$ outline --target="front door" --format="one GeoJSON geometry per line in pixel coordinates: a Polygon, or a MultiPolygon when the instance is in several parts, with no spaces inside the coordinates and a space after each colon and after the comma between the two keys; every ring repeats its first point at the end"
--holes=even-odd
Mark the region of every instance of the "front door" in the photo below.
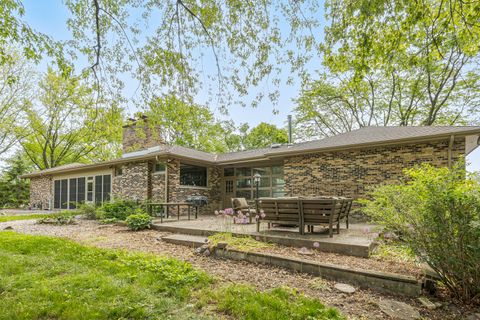
{"type": "Polygon", "coordinates": [[[223,195],[224,193],[223,202],[223,208],[227,208],[231,207],[231,200],[234,196],[234,177],[226,177],[224,178],[223,189],[223,195]]]}

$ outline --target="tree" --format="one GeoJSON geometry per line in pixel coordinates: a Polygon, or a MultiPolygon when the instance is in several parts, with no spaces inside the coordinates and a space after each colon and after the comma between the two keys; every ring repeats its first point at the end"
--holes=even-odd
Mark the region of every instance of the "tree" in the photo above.
{"type": "Polygon", "coordinates": [[[288,142],[288,135],[286,130],[278,128],[274,125],[262,122],[255,127],[251,128],[246,123],[241,125],[238,129],[238,133],[231,133],[227,141],[230,150],[234,151],[255,149],[269,147],[273,144],[284,144],[288,142]]]}
{"type": "Polygon", "coordinates": [[[281,81],[292,82],[292,76],[284,77],[282,63],[291,65],[290,74],[301,73],[305,64],[312,58],[311,51],[317,48],[313,31],[319,24],[317,17],[319,6],[317,2],[309,0],[255,1],[232,1],[208,0],[199,2],[182,0],[163,1],[137,0],[112,1],[100,0],[67,0],[66,4],[72,15],[67,24],[74,36],[73,43],[75,49],[86,55],[96,80],[100,83],[116,78],[119,89],[123,85],[118,74],[131,74],[140,81],[144,102],[152,101],[159,92],[174,91],[185,97],[191,98],[201,90],[215,99],[216,106],[225,110],[229,101],[245,104],[244,99],[237,99],[251,94],[248,88],[264,83],[276,84],[270,92],[260,92],[254,98],[252,104],[256,105],[264,96],[274,101],[278,98],[277,86],[281,81]],[[209,78],[213,84],[204,83],[209,78]]]}
{"type": "Polygon", "coordinates": [[[17,153],[12,157],[6,160],[6,167],[5,167],[0,177],[0,207],[7,207],[16,208],[29,203],[29,181],[25,179],[21,179],[20,176],[29,172],[31,168],[30,164],[21,153],[17,153]]]}
{"type": "Polygon", "coordinates": [[[17,138],[12,129],[15,125],[19,124],[22,120],[20,116],[22,107],[33,97],[33,81],[35,78],[35,73],[27,62],[18,52],[11,48],[8,51],[3,48],[4,52],[11,58],[0,65],[0,155],[10,149],[15,143],[17,138]]]}
{"type": "MultiPolygon", "coordinates": [[[[66,77],[50,68],[40,84],[40,90],[38,105],[24,108],[27,125],[17,128],[18,132],[26,132],[26,136],[19,140],[26,155],[38,169],[46,169],[73,162],[87,162],[92,159],[103,160],[111,156],[105,156],[105,147],[119,148],[119,140],[121,136],[121,110],[115,107],[105,106],[106,101],[98,101],[93,94],[93,89],[87,85],[78,77],[66,77]]],[[[119,150],[112,152],[118,154],[119,150]]]]}
{"type": "Polygon", "coordinates": [[[330,23],[325,29],[325,42],[322,46],[326,70],[320,79],[307,81],[304,85],[298,104],[298,115],[306,131],[313,131],[319,135],[328,135],[368,125],[422,125],[471,123],[478,119],[479,83],[478,57],[480,32],[479,15],[480,4],[476,2],[465,2],[461,0],[447,1],[438,0],[430,1],[361,1],[331,0],[325,5],[330,23]]]}
{"type": "Polygon", "coordinates": [[[150,102],[148,108],[145,112],[151,125],[159,126],[161,130],[160,134],[165,142],[188,147],[208,152],[225,152],[227,147],[225,138],[229,131],[230,123],[217,120],[212,112],[206,107],[189,102],[185,102],[179,99],[173,94],[169,94],[157,98],[150,102]]]}

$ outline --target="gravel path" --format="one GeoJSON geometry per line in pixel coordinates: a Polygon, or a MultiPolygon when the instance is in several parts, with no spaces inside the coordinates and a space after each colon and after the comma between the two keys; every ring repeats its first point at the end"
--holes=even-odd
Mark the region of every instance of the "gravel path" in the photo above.
{"type": "Polygon", "coordinates": [[[351,319],[390,319],[381,312],[377,304],[382,299],[393,299],[405,302],[417,308],[425,319],[465,319],[463,307],[450,304],[446,307],[432,311],[422,307],[416,299],[409,299],[378,294],[372,291],[359,289],[353,294],[345,294],[332,289],[335,282],[323,280],[305,274],[295,273],[279,268],[242,262],[238,262],[194,255],[192,248],[166,243],[160,240],[162,236],[168,235],[168,233],[150,230],[139,232],[130,232],[124,226],[108,225],[102,225],[95,221],[78,220],[78,224],[65,226],[43,225],[37,224],[31,220],[0,223],[0,231],[10,225],[14,231],[30,234],[55,236],[68,238],[84,244],[105,248],[119,248],[147,252],[174,257],[189,262],[196,267],[204,270],[225,282],[248,283],[253,285],[262,290],[268,289],[280,286],[287,286],[298,289],[309,296],[318,298],[326,304],[337,308],[351,319]]]}

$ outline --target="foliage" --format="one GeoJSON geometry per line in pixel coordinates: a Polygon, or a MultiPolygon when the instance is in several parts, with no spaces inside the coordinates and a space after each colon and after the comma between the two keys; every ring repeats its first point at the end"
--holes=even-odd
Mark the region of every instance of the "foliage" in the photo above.
{"type": "Polygon", "coordinates": [[[238,249],[244,251],[253,251],[257,249],[268,248],[274,245],[266,242],[258,241],[248,236],[233,236],[233,234],[229,232],[221,232],[223,233],[218,233],[208,237],[210,243],[216,245],[221,242],[227,243],[229,247],[238,249]]]}
{"type": "Polygon", "coordinates": [[[188,263],[173,259],[138,253],[132,254],[123,251],[107,250],[83,246],[64,239],[49,237],[23,235],[11,232],[0,232],[0,285],[2,292],[0,319],[37,319],[44,318],[67,319],[163,319],[167,316],[173,319],[199,318],[187,304],[189,296],[197,289],[207,286],[211,279],[205,273],[196,270],[188,263]],[[180,314],[175,314],[179,308],[183,309],[180,314]]]}
{"type": "Polygon", "coordinates": [[[121,118],[119,108],[101,105],[101,101],[97,101],[93,94],[92,87],[87,85],[81,78],[62,75],[50,68],[40,84],[39,106],[28,106],[23,110],[26,115],[26,124],[18,128],[18,132],[22,132],[23,138],[20,139],[20,143],[25,153],[38,169],[45,169],[55,167],[67,163],[88,161],[92,157],[97,159],[102,157],[95,157],[95,152],[104,150],[99,145],[106,145],[113,149],[118,148],[121,131],[121,118]]]}
{"type": "Polygon", "coordinates": [[[395,231],[419,258],[429,264],[439,275],[443,284],[458,298],[468,302],[479,297],[480,291],[480,275],[477,268],[480,263],[480,200],[480,183],[468,178],[462,164],[458,164],[450,170],[446,168],[437,168],[427,164],[405,171],[407,180],[397,185],[380,186],[368,195],[373,199],[361,201],[366,205],[364,210],[376,222],[384,225],[387,229],[395,231]]]}
{"type": "Polygon", "coordinates": [[[255,149],[269,147],[273,144],[284,144],[288,142],[288,135],[286,129],[279,128],[274,125],[263,122],[252,128],[251,128],[245,123],[239,126],[238,133],[232,133],[227,136],[227,144],[230,150],[235,151],[255,149]]]}
{"type": "Polygon", "coordinates": [[[230,315],[235,318],[242,319],[286,320],[303,319],[345,319],[334,309],[325,307],[322,303],[315,299],[307,298],[295,290],[287,288],[277,288],[267,292],[261,292],[248,285],[234,285],[221,288],[212,293],[210,298],[218,304],[218,309],[230,315]]]}
{"type": "Polygon", "coordinates": [[[311,51],[317,49],[312,30],[319,26],[318,13],[320,7],[317,1],[295,1],[291,0],[273,1],[229,1],[209,0],[200,2],[184,1],[139,1],[135,0],[115,1],[95,1],[93,6],[89,0],[70,0],[65,2],[72,15],[67,23],[74,36],[72,43],[75,49],[85,54],[100,82],[109,82],[121,88],[123,84],[121,74],[130,73],[139,80],[143,101],[148,101],[159,92],[174,92],[186,98],[191,97],[198,93],[204,94],[218,107],[225,110],[232,101],[246,106],[245,101],[237,97],[251,97],[253,107],[265,98],[275,102],[278,97],[278,83],[292,81],[290,76],[285,77],[284,70],[278,63],[283,62],[291,66],[288,70],[289,75],[302,72],[305,65],[312,57],[311,51]],[[252,94],[250,88],[265,84],[263,92],[252,94]],[[269,87],[269,82],[276,85],[269,87]]]}
{"type": "Polygon", "coordinates": [[[296,107],[299,135],[328,136],[365,126],[410,125],[439,125],[468,124],[478,122],[480,97],[480,72],[478,68],[480,29],[478,21],[480,5],[477,1],[466,3],[462,0],[409,1],[330,0],[325,3],[328,23],[325,29],[325,41],[321,46],[324,68],[318,78],[306,77],[296,107]]]}
{"type": "Polygon", "coordinates": [[[134,201],[130,200],[115,199],[117,200],[103,203],[101,207],[97,209],[97,218],[101,220],[113,222],[118,221],[124,221],[129,215],[135,214],[135,210],[138,208],[138,204],[134,201]]]}
{"type": "Polygon", "coordinates": [[[227,151],[227,146],[225,143],[226,128],[229,124],[216,119],[213,113],[207,107],[198,105],[191,102],[183,101],[171,94],[161,97],[157,97],[149,103],[148,108],[145,113],[148,117],[152,125],[161,126],[161,133],[162,137],[167,143],[184,146],[207,152],[223,152],[227,151]]]}
{"type": "Polygon", "coordinates": [[[126,224],[128,228],[134,231],[145,230],[143,229],[148,229],[151,227],[152,221],[152,217],[145,213],[144,212],[144,211],[140,209],[136,209],[134,214],[128,216],[125,220],[126,224]]]}
{"type": "Polygon", "coordinates": [[[10,215],[0,216],[0,223],[2,222],[6,222],[20,220],[32,220],[46,218],[54,218],[62,213],[53,213],[51,214],[20,214],[10,215]]]}
{"type": "Polygon", "coordinates": [[[406,244],[401,241],[381,241],[375,249],[370,257],[370,258],[382,260],[387,261],[399,262],[404,263],[416,263],[415,255],[412,249],[406,244]]]}
{"type": "Polygon", "coordinates": [[[29,181],[25,179],[21,179],[20,176],[30,171],[30,167],[21,154],[17,153],[11,158],[6,160],[7,165],[3,172],[0,175],[0,207],[18,208],[27,205],[29,202],[29,181]]]}
{"type": "Polygon", "coordinates": [[[18,123],[22,123],[21,110],[33,97],[34,91],[35,72],[32,67],[21,55],[18,51],[8,45],[0,49],[0,60],[3,53],[9,55],[9,60],[0,63],[0,155],[11,149],[17,141],[17,137],[13,129],[18,123]]]}
{"type": "Polygon", "coordinates": [[[40,219],[36,222],[39,224],[47,224],[62,225],[66,225],[75,224],[75,212],[69,211],[61,211],[59,213],[49,217],[48,216],[40,219]]]}
{"type": "Polygon", "coordinates": [[[96,212],[97,210],[96,206],[92,203],[85,202],[78,205],[77,206],[77,213],[83,216],[87,219],[92,219],[92,220],[97,218],[96,212]]]}

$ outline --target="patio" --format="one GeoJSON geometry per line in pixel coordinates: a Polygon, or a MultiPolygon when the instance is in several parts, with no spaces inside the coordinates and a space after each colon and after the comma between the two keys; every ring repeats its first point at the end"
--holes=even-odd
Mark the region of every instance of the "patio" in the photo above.
{"type": "Polygon", "coordinates": [[[259,232],[256,231],[256,224],[233,224],[232,217],[203,215],[196,220],[175,220],[177,219],[164,220],[161,224],[159,219],[155,220],[153,226],[157,230],[181,234],[199,236],[209,236],[217,233],[228,232],[238,236],[249,236],[258,240],[287,246],[313,248],[322,251],[362,257],[368,257],[369,253],[375,246],[375,233],[377,226],[363,223],[351,223],[348,230],[343,222],[341,226],[340,234],[336,234],[331,238],[329,237],[328,230],[321,227],[315,227],[314,233],[299,234],[298,227],[284,227],[276,226],[269,229],[266,224],[262,224],[259,232]]]}

